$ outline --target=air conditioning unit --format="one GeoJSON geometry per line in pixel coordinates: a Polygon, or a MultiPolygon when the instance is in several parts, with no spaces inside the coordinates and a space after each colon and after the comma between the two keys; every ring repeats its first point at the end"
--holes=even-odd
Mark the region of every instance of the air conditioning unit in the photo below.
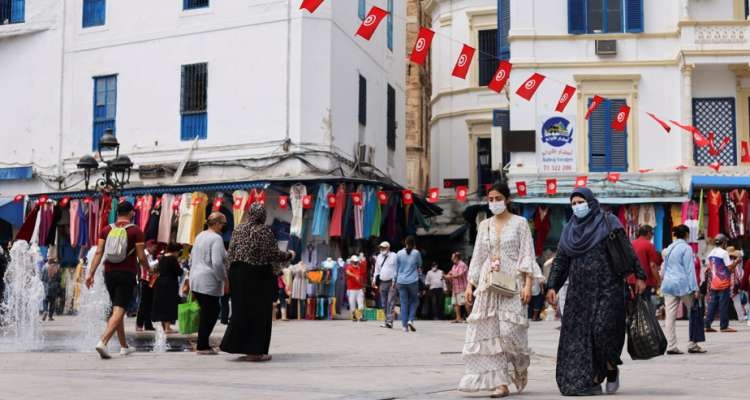
{"type": "Polygon", "coordinates": [[[357,144],[357,161],[360,163],[373,164],[374,156],[374,148],[365,144],[357,144]]]}
{"type": "Polygon", "coordinates": [[[616,40],[595,40],[595,51],[596,55],[617,55],[617,49],[616,40]]]}

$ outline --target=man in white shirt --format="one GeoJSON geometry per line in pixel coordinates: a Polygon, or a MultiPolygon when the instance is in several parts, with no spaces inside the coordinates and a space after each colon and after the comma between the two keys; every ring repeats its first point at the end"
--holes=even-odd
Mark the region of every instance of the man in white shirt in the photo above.
{"type": "Polygon", "coordinates": [[[387,242],[382,242],[379,247],[380,251],[376,258],[374,271],[373,288],[379,289],[381,303],[385,313],[385,322],[381,327],[392,329],[393,319],[393,312],[395,304],[396,294],[396,290],[394,282],[393,282],[396,270],[396,254],[390,251],[390,244],[387,242]]]}
{"type": "Polygon", "coordinates": [[[431,269],[427,272],[425,280],[425,285],[429,292],[428,296],[430,308],[430,314],[433,320],[441,320],[443,316],[444,290],[444,280],[443,271],[439,269],[437,263],[433,262],[431,269]]]}

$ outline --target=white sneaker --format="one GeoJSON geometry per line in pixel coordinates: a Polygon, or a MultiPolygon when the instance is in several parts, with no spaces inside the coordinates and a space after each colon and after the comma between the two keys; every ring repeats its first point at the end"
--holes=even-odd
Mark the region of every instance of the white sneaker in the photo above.
{"type": "Polygon", "coordinates": [[[620,381],[619,370],[618,371],[617,377],[615,381],[611,382],[608,380],[606,380],[606,393],[609,394],[615,394],[618,390],[620,385],[620,381]]]}
{"type": "Polygon", "coordinates": [[[409,321],[408,323],[408,327],[412,332],[416,332],[416,329],[414,325],[413,321],[409,321]]]}
{"type": "Polygon", "coordinates": [[[130,347],[122,348],[120,350],[120,355],[123,356],[127,356],[132,354],[136,352],[136,349],[133,347],[128,346],[130,347]]]}
{"type": "Polygon", "coordinates": [[[97,344],[96,348],[95,348],[98,353],[102,359],[110,359],[111,355],[109,354],[107,349],[107,345],[101,341],[100,340],[97,344]]]}

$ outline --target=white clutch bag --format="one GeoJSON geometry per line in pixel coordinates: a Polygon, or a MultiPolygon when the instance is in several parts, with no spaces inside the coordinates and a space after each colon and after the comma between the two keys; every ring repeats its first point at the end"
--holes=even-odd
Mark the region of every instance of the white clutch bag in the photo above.
{"type": "MultiPolygon", "coordinates": [[[[512,297],[518,294],[518,287],[516,278],[513,275],[501,270],[490,270],[489,275],[489,284],[488,289],[491,291],[504,296],[512,297]]],[[[492,263],[495,264],[499,264],[499,260],[492,263]]]]}

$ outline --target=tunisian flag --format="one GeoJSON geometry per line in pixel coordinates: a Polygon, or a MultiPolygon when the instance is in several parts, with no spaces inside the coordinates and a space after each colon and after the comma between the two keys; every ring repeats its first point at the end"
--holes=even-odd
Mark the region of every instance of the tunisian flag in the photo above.
{"type": "Polygon", "coordinates": [[[388,194],[384,191],[379,191],[377,194],[378,202],[379,200],[380,205],[387,205],[388,203],[388,194]]]}
{"type": "Polygon", "coordinates": [[[566,85],[560,98],[555,109],[556,112],[563,112],[566,107],[572,98],[575,92],[576,92],[576,88],[569,85],[566,85]]]}
{"type": "Polygon", "coordinates": [[[421,27],[416,41],[410,57],[411,61],[417,64],[422,65],[424,64],[430,48],[432,40],[434,36],[434,32],[427,28],[421,27]]]}
{"type": "Polygon", "coordinates": [[[473,57],[475,53],[475,48],[464,44],[461,53],[458,58],[453,70],[452,75],[462,79],[465,79],[472,61],[473,57]]]}
{"type": "Polygon", "coordinates": [[[585,115],[585,119],[588,120],[591,114],[604,100],[603,98],[597,95],[595,95],[592,99],[591,103],[585,115]]]}
{"type": "Polygon", "coordinates": [[[543,74],[535,73],[530,77],[517,89],[516,94],[521,97],[528,101],[530,101],[541,84],[544,81],[545,77],[543,74]]]}
{"type": "Polygon", "coordinates": [[[428,191],[428,196],[427,198],[428,202],[433,203],[437,203],[439,199],[439,189],[437,188],[430,188],[428,191]]]}
{"type": "Polygon", "coordinates": [[[612,122],[611,127],[614,131],[622,132],[625,130],[629,113],[630,111],[630,107],[626,105],[622,105],[618,113],[612,122]]]}
{"type": "Polygon", "coordinates": [[[576,178],[575,184],[575,188],[587,187],[587,182],[588,176],[580,176],[576,178]]]}
{"type": "Polygon", "coordinates": [[[356,34],[369,41],[377,28],[379,24],[385,17],[389,13],[383,9],[376,6],[373,6],[370,10],[366,18],[362,22],[356,34]]]}
{"type": "Polygon", "coordinates": [[[456,197],[457,201],[461,202],[465,202],[467,201],[468,193],[468,188],[465,186],[457,186],[456,189],[456,197]]]}
{"type": "Polygon", "coordinates": [[[527,195],[527,186],[525,181],[519,181],[517,182],[516,183],[516,187],[517,193],[519,197],[523,197],[527,195]]]}
{"type": "Polygon", "coordinates": [[[402,191],[402,201],[404,205],[409,205],[413,204],[414,199],[413,198],[413,194],[411,190],[406,189],[402,191]]]}
{"type": "Polygon", "coordinates": [[[547,179],[546,184],[546,193],[549,195],[553,195],[557,194],[557,179],[553,178],[549,179],[547,179]]]}
{"type": "Polygon", "coordinates": [[[488,88],[498,93],[504,88],[507,81],[510,75],[510,72],[512,68],[512,64],[507,61],[501,61],[492,79],[488,84],[488,88]]]}
{"type": "Polygon", "coordinates": [[[309,11],[310,13],[314,13],[318,7],[322,4],[324,0],[303,0],[302,5],[301,3],[300,9],[305,9],[309,11]]]}
{"type": "Polygon", "coordinates": [[[741,144],[741,162],[744,163],[750,163],[750,143],[747,141],[742,141],[741,144]]]}
{"type": "Polygon", "coordinates": [[[647,112],[646,114],[652,118],[654,120],[668,133],[671,131],[671,127],[666,122],[662,120],[657,117],[652,113],[647,112]]]}

